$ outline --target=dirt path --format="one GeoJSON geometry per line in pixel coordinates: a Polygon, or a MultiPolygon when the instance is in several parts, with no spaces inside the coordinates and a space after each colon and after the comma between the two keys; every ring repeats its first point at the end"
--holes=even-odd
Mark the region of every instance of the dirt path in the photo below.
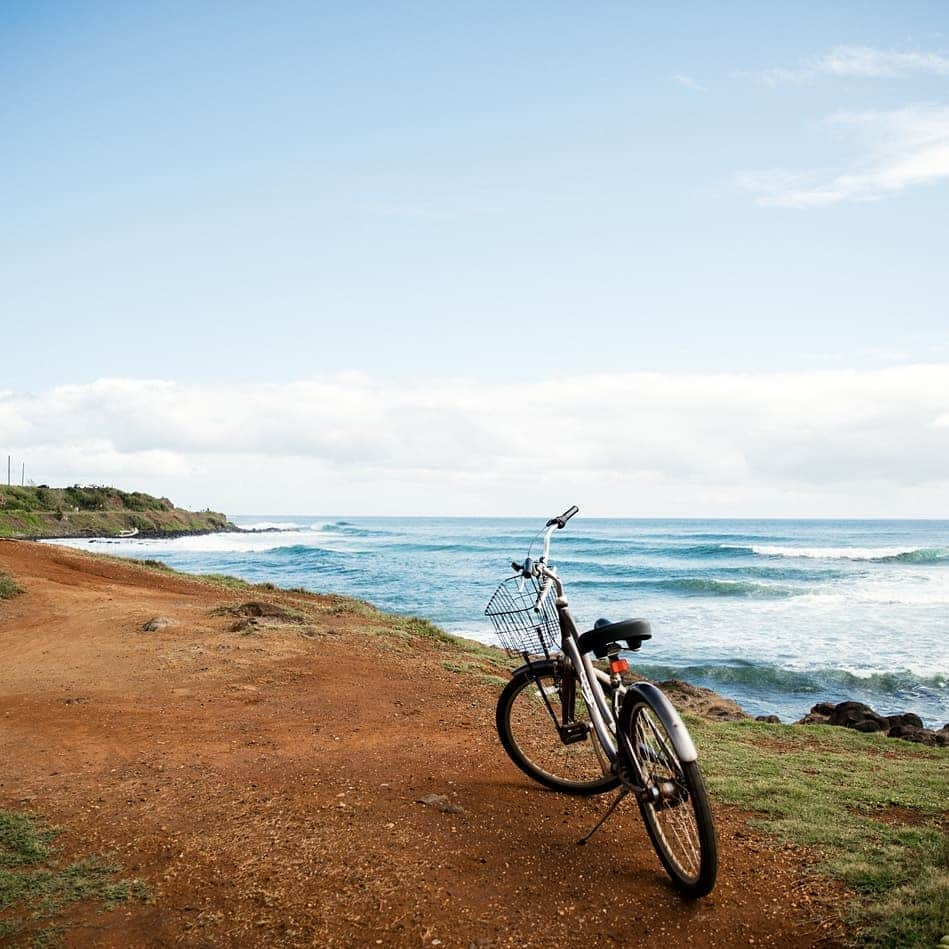
{"type": "MultiPolygon", "coordinates": [[[[532,784],[507,761],[493,731],[494,688],[443,668],[451,648],[423,637],[413,641],[371,633],[364,616],[325,609],[310,627],[263,628],[245,636],[229,630],[234,617],[210,615],[213,608],[261,597],[40,544],[0,541],[0,568],[14,576],[26,593],[0,604],[0,807],[33,809],[66,828],[65,846],[82,853],[115,851],[127,874],[143,878],[154,893],[151,904],[129,904],[110,912],[77,910],[65,938],[70,945],[125,946],[355,945],[476,947],[664,944],[673,946],[822,945],[813,913],[815,883],[802,885],[802,855],[770,850],[737,815],[718,809],[723,868],[713,896],[694,904],[684,903],[666,881],[633,807],[627,807],[584,849],[573,843],[606,804],[555,796],[532,784]],[[463,811],[449,814],[416,802],[427,793],[447,794],[463,811]],[[148,634],[140,627],[155,615],[171,616],[179,624],[148,634]]],[[[289,594],[264,594],[272,600],[318,608],[324,601],[289,594]]]]}

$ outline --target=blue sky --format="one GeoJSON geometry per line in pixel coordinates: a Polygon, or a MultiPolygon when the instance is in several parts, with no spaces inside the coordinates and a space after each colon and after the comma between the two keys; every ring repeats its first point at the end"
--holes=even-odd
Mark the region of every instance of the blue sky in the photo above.
{"type": "MultiPolygon", "coordinates": [[[[4,353],[0,389],[8,398],[6,444],[35,458],[54,448],[25,415],[63,386],[84,386],[82,399],[96,401],[96,379],[161,380],[189,392],[203,386],[250,405],[261,390],[239,388],[357,374],[381,394],[459,378],[469,385],[544,384],[564,374],[595,380],[645,373],[702,375],[758,374],[859,372],[871,390],[874,371],[920,363],[949,364],[949,7],[942,3],[582,4],[43,3],[6,1],[0,8],[0,274],[4,353]]],[[[129,461],[114,418],[88,436],[123,457],[116,474],[156,469],[129,461]]],[[[48,463],[61,478],[86,472],[78,443],[48,463]]],[[[783,511],[832,510],[834,498],[773,505],[783,511]]],[[[928,511],[929,492],[898,510],[928,511]]],[[[880,488],[866,488],[861,510],[873,507],[880,488]]],[[[708,513],[697,494],[688,513],[708,513]]],[[[455,506],[447,490],[435,512],[455,506]]],[[[769,512],[765,490],[753,513],[769,512]]],[[[942,461],[943,440],[926,458],[942,461]]]]}
{"type": "Polygon", "coordinates": [[[560,369],[763,369],[872,362],[892,352],[926,360],[949,342],[946,181],[920,185],[892,198],[815,208],[761,207],[735,176],[762,169],[835,170],[864,162],[864,144],[823,125],[830,114],[949,102],[949,74],[913,71],[899,77],[818,77],[774,85],[760,79],[769,70],[795,67],[838,46],[949,54],[949,11],[944,4],[725,5],[483,4],[466,12],[455,4],[45,4],[30,1],[0,11],[0,179],[3,183],[0,282],[15,341],[29,351],[42,335],[42,356],[7,368],[9,384],[30,388],[152,368],[179,380],[258,378],[357,368],[400,374],[560,369]]]}

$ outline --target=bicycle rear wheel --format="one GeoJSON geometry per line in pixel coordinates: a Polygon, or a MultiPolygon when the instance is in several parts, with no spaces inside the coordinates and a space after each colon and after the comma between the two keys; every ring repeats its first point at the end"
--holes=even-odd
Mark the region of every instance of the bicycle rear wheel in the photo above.
{"type": "Polygon", "coordinates": [[[628,733],[634,756],[644,776],[651,797],[639,799],[640,810],[649,836],[664,867],[680,891],[691,897],[705,896],[713,889],[717,872],[717,842],[711,811],[700,769],[696,761],[682,761],[677,754],[675,745],[664,723],[664,718],[644,696],[634,703],[628,719],[628,733]]]}
{"type": "Polygon", "coordinates": [[[618,786],[619,780],[612,772],[609,760],[604,753],[592,728],[589,714],[574,671],[565,672],[562,664],[550,661],[533,664],[533,669],[518,672],[503,690],[497,705],[496,720],[499,737],[510,758],[528,776],[551,789],[572,795],[591,795],[606,792],[618,786]],[[565,744],[557,724],[576,725],[571,741],[565,744]]]}

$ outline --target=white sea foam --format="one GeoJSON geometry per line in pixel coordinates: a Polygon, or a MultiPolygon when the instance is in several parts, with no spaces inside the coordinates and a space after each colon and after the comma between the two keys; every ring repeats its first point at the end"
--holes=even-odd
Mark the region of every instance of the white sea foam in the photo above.
{"type": "MultiPolygon", "coordinates": [[[[847,547],[802,547],[759,545],[751,545],[751,550],[757,555],[792,558],[878,561],[914,553],[922,549],[917,547],[887,547],[869,548],[847,547]]],[[[729,549],[744,549],[738,545],[722,545],[729,549]]]]}
{"type": "Polygon", "coordinates": [[[155,539],[115,540],[59,539],[49,542],[83,549],[88,545],[107,543],[110,547],[109,553],[139,557],[160,557],[163,551],[183,553],[191,552],[206,553],[253,553],[300,545],[317,548],[315,535],[302,535],[298,532],[275,532],[255,534],[226,533],[155,539]]]}
{"type": "Polygon", "coordinates": [[[861,605],[895,606],[922,606],[949,605],[949,584],[943,583],[912,586],[896,583],[860,584],[838,590],[808,592],[794,599],[795,605],[803,609],[810,603],[826,607],[838,607],[841,611],[861,605]]]}

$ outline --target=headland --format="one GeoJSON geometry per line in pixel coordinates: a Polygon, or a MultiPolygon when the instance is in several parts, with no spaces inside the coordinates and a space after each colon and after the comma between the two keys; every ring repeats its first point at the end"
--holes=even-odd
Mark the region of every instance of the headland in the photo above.
{"type": "Polygon", "coordinates": [[[177,507],[168,498],[158,498],[142,492],[129,492],[106,486],[72,486],[62,488],[0,485],[0,537],[19,539],[42,539],[135,536],[151,538],[180,536],[238,530],[224,514],[208,510],[192,511],[177,507]]]}

